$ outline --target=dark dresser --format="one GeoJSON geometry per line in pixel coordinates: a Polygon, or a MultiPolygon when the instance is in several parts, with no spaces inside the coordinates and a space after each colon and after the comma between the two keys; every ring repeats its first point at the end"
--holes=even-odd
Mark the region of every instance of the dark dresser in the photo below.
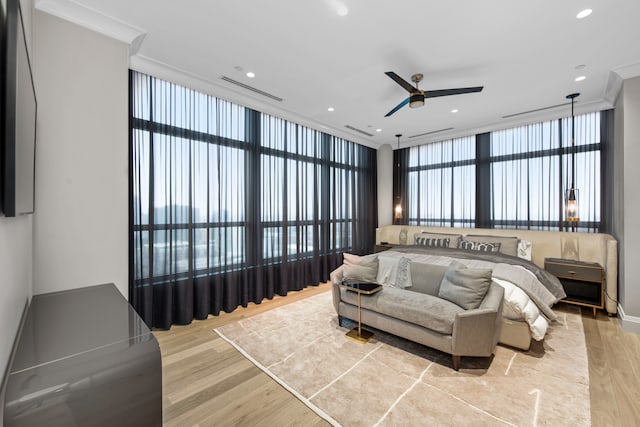
{"type": "Polygon", "coordinates": [[[160,426],[162,422],[162,375],[159,345],[149,329],[112,283],[66,291],[34,296],[29,307],[13,361],[9,369],[4,406],[4,426],[160,426]]]}

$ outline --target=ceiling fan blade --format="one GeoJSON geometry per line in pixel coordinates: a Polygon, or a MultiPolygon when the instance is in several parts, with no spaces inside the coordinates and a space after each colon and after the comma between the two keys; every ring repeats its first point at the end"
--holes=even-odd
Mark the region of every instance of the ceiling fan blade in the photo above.
{"type": "Polygon", "coordinates": [[[424,91],[424,98],[430,98],[444,96],[463,94],[470,93],[478,92],[482,91],[483,87],[481,86],[479,87],[473,87],[463,88],[449,89],[426,91],[424,91]]]}
{"type": "Polygon", "coordinates": [[[410,93],[415,92],[416,88],[405,80],[403,79],[394,72],[390,71],[391,72],[386,72],[384,73],[410,93]]]}
{"type": "Polygon", "coordinates": [[[393,114],[401,108],[409,103],[410,99],[411,98],[407,98],[404,100],[389,112],[384,116],[387,117],[393,114]]]}

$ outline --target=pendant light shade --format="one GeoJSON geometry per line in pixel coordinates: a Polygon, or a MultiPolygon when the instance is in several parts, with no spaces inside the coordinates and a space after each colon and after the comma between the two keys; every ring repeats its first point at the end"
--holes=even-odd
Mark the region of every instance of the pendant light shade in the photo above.
{"type": "Polygon", "coordinates": [[[565,198],[566,201],[565,206],[565,217],[568,222],[579,222],[579,200],[578,196],[579,192],[578,190],[572,187],[566,191],[565,198]]]}
{"type": "Polygon", "coordinates": [[[575,126],[574,103],[575,98],[581,94],[578,93],[574,93],[566,96],[567,99],[571,99],[571,120],[572,118],[571,129],[571,187],[565,191],[565,220],[570,223],[570,227],[571,231],[576,231],[579,220],[579,204],[578,191],[575,187],[575,126]]]}
{"type": "Polygon", "coordinates": [[[400,140],[401,134],[396,134],[398,142],[398,152],[397,156],[398,160],[397,169],[397,183],[398,193],[396,199],[396,203],[394,207],[394,220],[403,220],[403,211],[401,202],[400,191],[400,155],[399,151],[400,145],[400,140]]]}
{"type": "Polygon", "coordinates": [[[395,205],[394,210],[394,218],[397,219],[402,219],[403,217],[402,207],[399,200],[400,199],[398,196],[398,203],[395,205]]]}

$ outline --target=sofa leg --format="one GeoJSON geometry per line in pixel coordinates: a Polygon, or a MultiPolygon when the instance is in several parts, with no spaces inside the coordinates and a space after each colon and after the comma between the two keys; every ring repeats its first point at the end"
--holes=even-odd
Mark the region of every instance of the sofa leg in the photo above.
{"type": "Polygon", "coordinates": [[[339,327],[342,327],[343,319],[344,318],[340,315],[338,315],[338,323],[339,327]]]}
{"type": "Polygon", "coordinates": [[[452,362],[454,370],[458,371],[460,366],[461,356],[457,355],[452,355],[452,362]]]}

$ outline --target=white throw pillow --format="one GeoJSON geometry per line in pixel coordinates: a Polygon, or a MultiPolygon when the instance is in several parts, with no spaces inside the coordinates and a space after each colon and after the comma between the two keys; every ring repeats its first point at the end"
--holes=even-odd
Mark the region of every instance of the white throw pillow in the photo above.
{"type": "Polygon", "coordinates": [[[532,257],[532,244],[531,242],[526,240],[521,239],[518,241],[517,254],[518,257],[526,260],[531,261],[532,257]]]}
{"type": "Polygon", "coordinates": [[[378,272],[378,255],[374,254],[365,256],[361,256],[345,253],[343,255],[344,260],[343,281],[360,282],[375,282],[378,272]]]}

